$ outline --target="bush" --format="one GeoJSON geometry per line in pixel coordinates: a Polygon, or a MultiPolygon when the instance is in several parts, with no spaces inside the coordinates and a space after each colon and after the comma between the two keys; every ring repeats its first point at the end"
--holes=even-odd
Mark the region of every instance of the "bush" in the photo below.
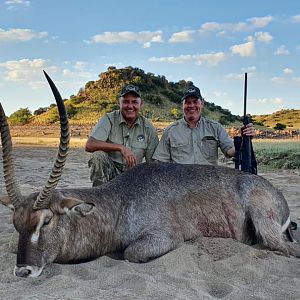
{"type": "Polygon", "coordinates": [[[286,127],[286,125],[281,123],[276,123],[276,125],[274,127],[275,130],[284,130],[286,127]]]}
{"type": "Polygon", "coordinates": [[[148,102],[155,105],[162,105],[163,101],[160,97],[155,95],[149,94],[147,95],[145,95],[144,98],[145,102],[148,102]]]}
{"type": "Polygon", "coordinates": [[[29,109],[27,108],[21,108],[15,112],[11,114],[9,118],[10,124],[15,125],[23,125],[28,124],[32,117],[32,115],[29,109]]]}
{"type": "Polygon", "coordinates": [[[170,116],[173,118],[177,119],[182,118],[183,114],[181,110],[177,108],[172,108],[170,112],[170,116]]]}
{"type": "Polygon", "coordinates": [[[33,112],[33,115],[36,116],[41,114],[47,111],[48,111],[49,108],[47,107],[41,107],[39,108],[33,112]]]}
{"type": "Polygon", "coordinates": [[[220,116],[218,121],[223,125],[228,125],[230,123],[235,121],[235,117],[231,115],[222,115],[220,116]]]}

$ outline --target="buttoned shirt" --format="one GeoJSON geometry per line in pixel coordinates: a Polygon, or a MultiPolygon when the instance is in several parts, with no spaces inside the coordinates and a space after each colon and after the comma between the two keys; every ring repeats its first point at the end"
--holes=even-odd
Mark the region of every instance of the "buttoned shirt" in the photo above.
{"type": "MultiPolygon", "coordinates": [[[[141,163],[144,157],[147,162],[152,161],[152,156],[159,141],[155,127],[143,116],[139,115],[133,126],[129,128],[122,114],[119,110],[117,110],[106,114],[100,119],[92,131],[91,136],[97,140],[100,140],[105,142],[123,145],[131,150],[135,155],[137,159],[137,163],[141,163]]],[[[125,169],[125,164],[122,154],[118,151],[108,152],[108,154],[115,163],[122,164],[125,169]]]]}
{"type": "Polygon", "coordinates": [[[234,146],[232,139],[229,136],[225,129],[220,123],[201,117],[195,128],[191,128],[185,120],[184,118],[175,122],[165,129],[165,130],[153,156],[153,159],[164,162],[174,162],[184,164],[212,164],[216,165],[218,162],[218,147],[227,157],[227,151],[234,146]]]}

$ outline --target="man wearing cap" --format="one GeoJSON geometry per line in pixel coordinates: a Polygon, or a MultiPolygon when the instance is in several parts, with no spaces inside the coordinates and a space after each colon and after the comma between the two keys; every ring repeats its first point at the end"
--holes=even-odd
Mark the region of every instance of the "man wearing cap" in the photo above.
{"type": "Polygon", "coordinates": [[[144,117],[140,113],[143,103],[140,91],[137,86],[129,84],[122,89],[118,100],[120,109],[106,114],[100,119],[92,131],[85,148],[87,152],[94,152],[88,164],[90,168],[90,177],[94,187],[110,180],[122,172],[140,163],[145,159],[147,163],[152,160],[152,156],[158,143],[158,137],[155,127],[144,117]]]}
{"type": "MultiPolygon", "coordinates": [[[[184,164],[212,164],[216,165],[218,162],[218,149],[219,147],[226,157],[232,157],[236,154],[233,142],[224,128],[220,123],[204,118],[201,114],[204,107],[204,100],[201,95],[199,88],[194,86],[190,86],[185,93],[182,99],[184,116],[183,118],[175,122],[166,128],[153,156],[153,159],[162,162],[174,162],[184,164]]],[[[255,136],[255,131],[251,123],[242,128],[242,133],[251,136],[255,136]]]]}

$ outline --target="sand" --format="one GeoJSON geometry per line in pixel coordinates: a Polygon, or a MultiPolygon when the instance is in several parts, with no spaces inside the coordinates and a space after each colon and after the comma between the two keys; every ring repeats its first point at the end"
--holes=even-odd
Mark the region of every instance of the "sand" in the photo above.
{"type": "MultiPolygon", "coordinates": [[[[159,258],[144,264],[136,264],[103,256],[91,262],[71,265],[53,264],[46,266],[41,276],[34,279],[29,278],[25,279],[13,276],[13,270],[16,260],[16,255],[9,252],[8,247],[9,240],[13,230],[11,211],[0,204],[0,240],[0,299],[231,299],[273,299],[300,299],[300,259],[292,257],[284,257],[267,250],[262,250],[228,239],[201,238],[193,242],[188,242],[179,248],[159,258]]],[[[17,147],[14,151],[16,167],[16,172],[24,194],[37,190],[46,181],[56,153],[56,148],[17,147]]],[[[300,201],[299,196],[300,172],[285,172],[279,171],[262,174],[283,192],[289,203],[293,220],[297,221],[300,228],[300,201]]],[[[71,150],[62,180],[58,187],[77,186],[90,186],[87,165],[88,155],[80,148],[71,150]]],[[[0,179],[0,195],[5,194],[3,179],[0,179]]],[[[297,237],[299,240],[300,236],[298,229],[297,237]]],[[[2,174],[2,166],[0,166],[0,174],[2,174]]]]}

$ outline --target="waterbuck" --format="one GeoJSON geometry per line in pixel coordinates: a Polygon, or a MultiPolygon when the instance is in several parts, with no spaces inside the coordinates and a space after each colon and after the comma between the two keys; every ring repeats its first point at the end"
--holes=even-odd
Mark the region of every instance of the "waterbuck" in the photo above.
{"type": "Polygon", "coordinates": [[[124,258],[131,262],[144,262],[162,255],[174,249],[187,240],[191,240],[201,236],[231,238],[250,244],[260,243],[272,250],[278,251],[285,255],[298,255],[299,251],[288,242],[284,236],[286,232],[290,233],[290,212],[286,201],[282,194],[264,178],[225,167],[197,165],[182,165],[170,163],[154,163],[138,165],[99,187],[91,188],[55,189],[60,178],[67,156],[70,135],[67,116],[63,102],[59,93],[51,79],[45,74],[56,99],[61,123],[61,135],[58,153],[54,166],[45,187],[38,193],[33,193],[26,197],[22,195],[15,178],[12,157],[12,144],[8,124],[2,107],[0,104],[0,122],[5,183],[8,195],[0,198],[2,203],[13,208],[13,223],[19,234],[17,261],[14,271],[15,275],[23,277],[35,277],[40,275],[45,265],[52,262],[65,263],[85,261],[116,251],[123,251],[124,258]]]}

